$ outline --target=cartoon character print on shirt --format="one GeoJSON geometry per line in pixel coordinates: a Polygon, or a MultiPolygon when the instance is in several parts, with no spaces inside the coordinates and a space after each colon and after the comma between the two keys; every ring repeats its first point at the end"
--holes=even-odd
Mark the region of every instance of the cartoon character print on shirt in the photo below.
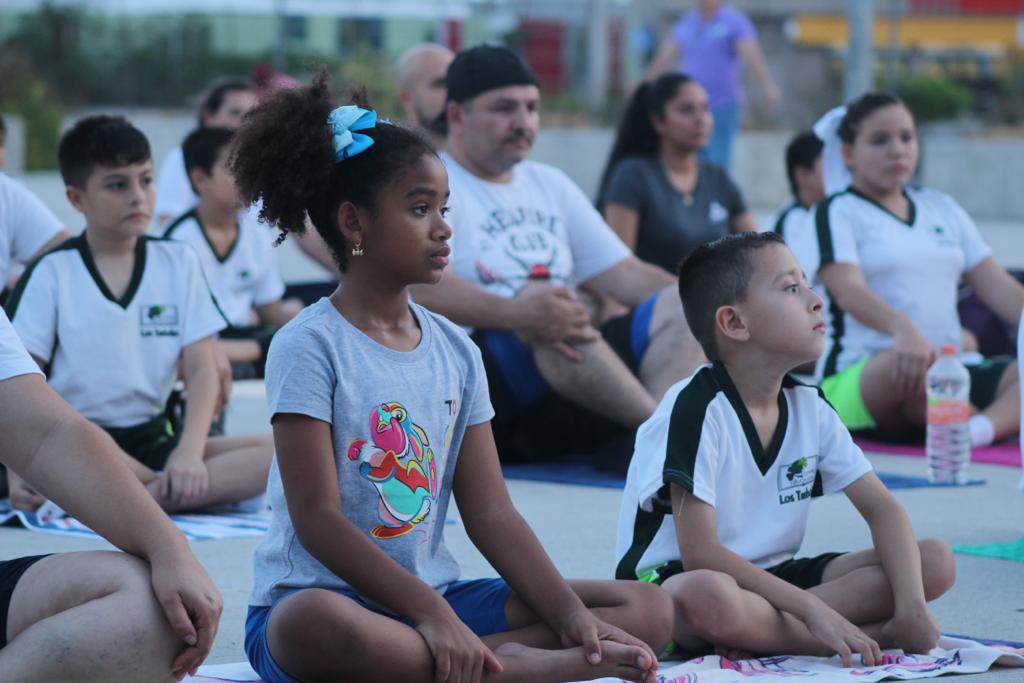
{"type": "Polygon", "coordinates": [[[375,487],[379,497],[378,516],[381,523],[371,528],[371,536],[380,539],[391,539],[405,535],[426,519],[434,506],[438,490],[438,479],[435,457],[426,433],[420,426],[414,423],[403,405],[397,402],[389,402],[373,406],[369,416],[370,439],[355,438],[347,447],[347,458],[352,461],[359,461],[359,474],[375,487]]]}
{"type": "Polygon", "coordinates": [[[509,295],[515,295],[528,280],[542,280],[561,285],[570,283],[572,267],[571,253],[562,246],[569,243],[559,217],[534,208],[519,207],[511,210],[500,209],[491,212],[477,232],[478,257],[474,265],[478,278],[483,285],[503,290],[509,295]]]}

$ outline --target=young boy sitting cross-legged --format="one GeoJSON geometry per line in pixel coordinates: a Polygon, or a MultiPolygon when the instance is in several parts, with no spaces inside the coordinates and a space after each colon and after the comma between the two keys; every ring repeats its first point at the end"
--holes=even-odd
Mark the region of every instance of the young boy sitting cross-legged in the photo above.
{"type": "MultiPolygon", "coordinates": [[[[149,144],[144,135],[122,117],[96,116],[80,120],[60,139],[59,162],[69,202],[86,217],[85,231],[41,256],[23,273],[8,302],[8,313],[25,346],[48,375],[48,383],[80,413],[106,430],[129,456],[128,464],[163,508],[173,512],[241,501],[260,494],[265,488],[273,444],[268,436],[207,438],[220,390],[214,354],[215,337],[226,325],[209,290],[194,251],[186,245],[144,236],[153,212],[155,193],[149,144]],[[181,362],[187,397],[183,429],[175,434],[164,410],[181,362]]],[[[35,509],[44,501],[15,476],[12,482],[12,502],[24,509],[35,509]]]]}
{"type": "Polygon", "coordinates": [[[719,649],[761,654],[839,655],[848,667],[858,652],[868,666],[879,661],[879,647],[924,653],[936,645],[940,629],[925,604],[946,592],[954,584],[955,564],[947,543],[935,539],[916,541],[906,511],[886,489],[818,389],[797,382],[787,373],[823,353],[822,301],[810,288],[795,258],[776,233],[734,235],[696,248],[680,266],[679,288],[688,322],[711,362],[667,391],[654,415],[639,428],[620,515],[617,542],[617,577],[660,582],[682,610],[699,597],[679,589],[684,572],[706,568],[726,573],[730,597],[717,605],[724,622],[743,626],[711,634],[719,649]],[[870,527],[874,549],[793,559],[803,540],[812,493],[821,488],[826,493],[843,491],[870,527]]]}
{"type": "Polygon", "coordinates": [[[182,146],[185,166],[192,187],[198,198],[196,206],[174,220],[164,232],[164,237],[190,244],[196,250],[211,289],[230,326],[221,334],[218,343],[232,363],[251,363],[261,372],[273,331],[290,320],[303,306],[296,300],[281,300],[286,287],[279,274],[273,232],[251,219],[255,212],[240,212],[241,200],[228,164],[234,131],[224,128],[209,127],[197,129],[188,135],[182,146]]]}

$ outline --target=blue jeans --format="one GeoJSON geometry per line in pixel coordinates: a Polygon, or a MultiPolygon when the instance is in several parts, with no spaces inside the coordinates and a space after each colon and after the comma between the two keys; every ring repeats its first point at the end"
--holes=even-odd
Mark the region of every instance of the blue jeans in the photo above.
{"type": "Polygon", "coordinates": [[[742,105],[738,103],[733,103],[711,108],[714,124],[712,134],[707,145],[702,151],[701,156],[728,171],[730,166],[733,142],[738,131],[743,111],[742,105]]]}

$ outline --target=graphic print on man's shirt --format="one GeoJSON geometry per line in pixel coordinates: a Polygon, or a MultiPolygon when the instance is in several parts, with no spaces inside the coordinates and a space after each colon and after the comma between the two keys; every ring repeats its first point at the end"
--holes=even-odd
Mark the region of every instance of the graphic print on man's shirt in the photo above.
{"type": "Polygon", "coordinates": [[[480,227],[479,254],[474,266],[483,285],[496,285],[515,295],[527,280],[543,280],[565,285],[570,279],[571,265],[563,258],[559,248],[563,238],[559,217],[538,209],[521,206],[511,210],[500,209],[490,212],[486,221],[480,227]]]}
{"type": "Polygon", "coordinates": [[[425,430],[415,423],[404,406],[396,401],[375,405],[370,411],[369,422],[370,439],[355,438],[347,447],[347,459],[359,462],[359,475],[376,488],[379,497],[378,516],[380,523],[371,530],[372,537],[380,539],[391,539],[405,535],[426,519],[434,506],[438,490],[438,476],[434,453],[425,430]]]}

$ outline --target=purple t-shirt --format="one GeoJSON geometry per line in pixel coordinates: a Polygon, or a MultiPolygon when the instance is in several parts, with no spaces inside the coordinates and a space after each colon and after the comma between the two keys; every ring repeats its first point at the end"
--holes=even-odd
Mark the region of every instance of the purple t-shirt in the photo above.
{"type": "Polygon", "coordinates": [[[737,47],[740,41],[756,38],[756,32],[749,18],[743,12],[724,4],[708,20],[696,9],[683,14],[673,27],[670,36],[679,49],[680,57],[678,67],[680,71],[693,77],[704,86],[708,93],[710,107],[743,103],[743,94],[740,76],[740,57],[737,47]]]}

